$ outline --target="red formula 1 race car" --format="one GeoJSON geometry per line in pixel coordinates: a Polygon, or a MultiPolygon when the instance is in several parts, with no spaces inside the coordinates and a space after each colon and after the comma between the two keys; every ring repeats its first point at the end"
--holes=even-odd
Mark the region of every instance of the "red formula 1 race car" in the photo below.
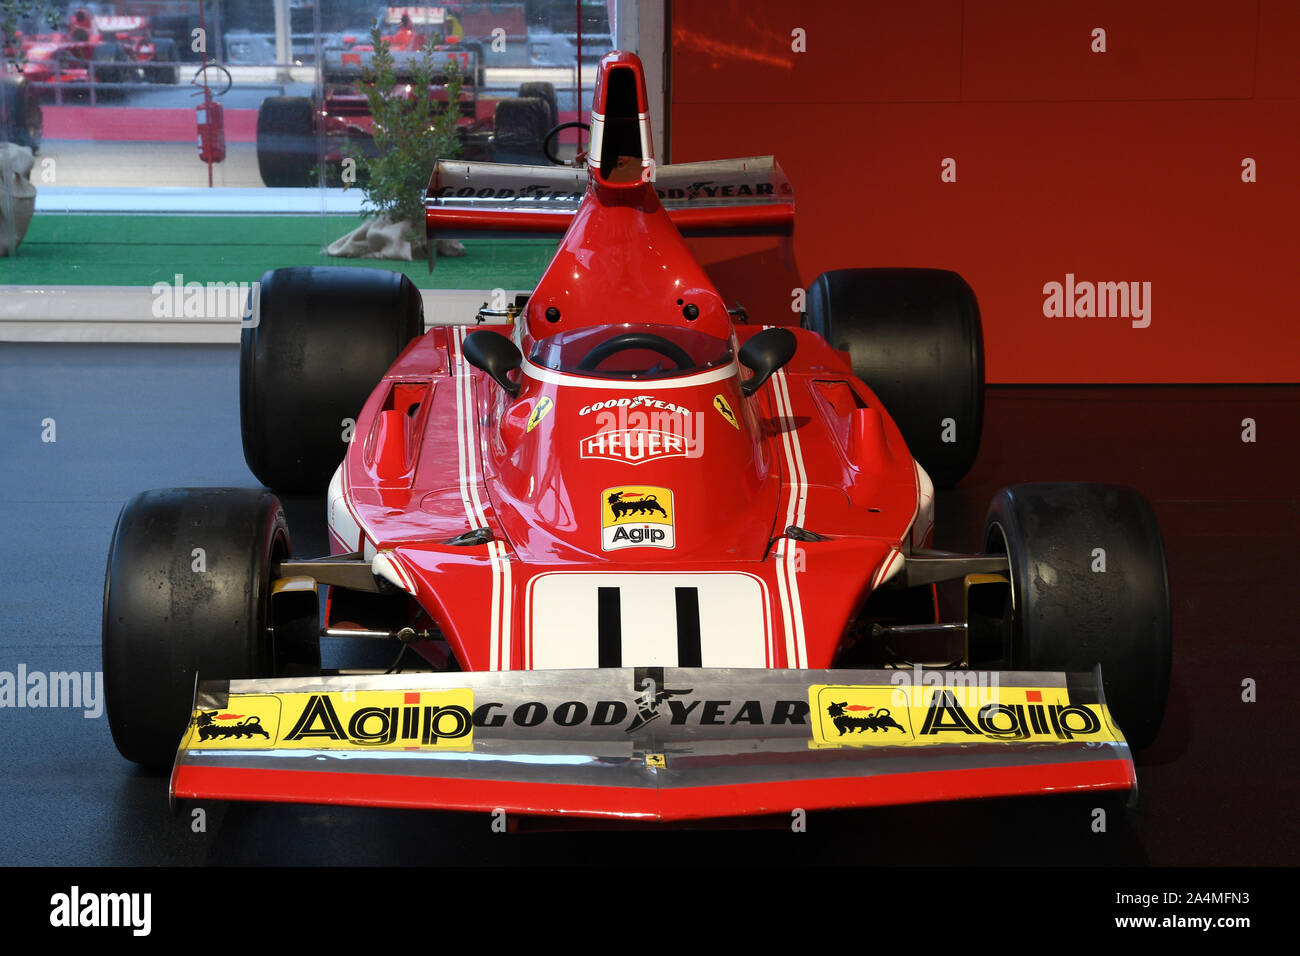
{"type": "Polygon", "coordinates": [[[419,294],[400,273],[296,268],[267,273],[241,347],[243,445],[253,473],[274,490],[327,490],[330,556],[294,557],[280,504],[271,491],[185,489],[142,493],[124,507],[114,535],[105,596],[104,645],[108,716],[121,753],[144,764],[173,767],[175,798],[294,801],[666,820],[1078,790],[1129,790],[1135,781],[1130,749],[1152,741],[1160,724],[1168,686],[1170,617],[1161,537],[1146,501],[1126,487],[1062,484],[1012,486],[995,496],[977,552],[933,551],[933,477],[952,484],[972,465],[982,421],[983,358],[976,298],[956,274],[931,270],[853,270],[823,274],[810,289],[803,328],[757,328],[728,308],[684,243],[683,233],[790,232],[794,195],[772,158],[652,168],[641,62],[616,52],[600,64],[587,169],[439,167],[429,190],[428,222],[437,235],[559,232],[559,251],[527,300],[480,312],[481,325],[424,327],[419,294]],[[422,669],[381,673],[321,672],[319,638],[390,638],[422,657],[422,669]],[[941,619],[939,591],[954,591],[960,619],[941,619]]]}
{"type": "Polygon", "coordinates": [[[152,37],[148,16],[99,16],[84,8],[70,12],[66,28],[60,33],[34,35],[22,38],[24,57],[22,73],[30,82],[88,85],[142,82],[175,85],[179,78],[179,53],[174,39],[152,37]]]}
{"type": "MultiPolygon", "coordinates": [[[[514,97],[483,97],[484,71],[481,44],[469,42],[438,42],[456,39],[429,32],[443,27],[444,12],[441,8],[387,7],[386,27],[394,32],[383,37],[391,52],[398,84],[389,95],[404,99],[418,95],[410,82],[415,67],[426,63],[434,75],[426,94],[440,110],[448,108],[448,75],[461,76],[458,129],[462,153],[466,158],[516,162],[541,161],[543,140],[557,121],[557,98],[551,82],[524,82],[514,97]]],[[[323,92],[318,100],[306,97],[267,97],[258,109],[257,150],[260,175],[265,185],[274,187],[311,185],[312,171],[323,164],[338,164],[346,157],[348,145],[374,155],[374,119],[362,83],[374,57],[374,44],[348,37],[341,46],[324,49],[323,92]]]]}

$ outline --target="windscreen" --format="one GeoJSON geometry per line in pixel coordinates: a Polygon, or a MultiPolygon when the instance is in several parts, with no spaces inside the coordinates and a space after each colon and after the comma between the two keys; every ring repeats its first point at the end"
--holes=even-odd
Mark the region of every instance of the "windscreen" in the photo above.
{"type": "Polygon", "coordinates": [[[534,364],[557,371],[614,379],[635,380],[668,378],[706,370],[728,364],[733,357],[729,342],[690,328],[648,324],[622,323],[576,329],[558,333],[540,340],[534,348],[530,359],[534,364]]]}

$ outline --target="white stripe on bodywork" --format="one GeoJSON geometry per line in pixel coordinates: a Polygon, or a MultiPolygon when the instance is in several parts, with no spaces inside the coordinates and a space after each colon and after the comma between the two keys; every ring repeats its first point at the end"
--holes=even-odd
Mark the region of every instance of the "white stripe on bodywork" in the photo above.
{"type": "Polygon", "coordinates": [[[917,486],[917,510],[913,520],[911,536],[913,547],[924,547],[926,539],[934,527],[934,485],[926,472],[914,458],[914,469],[917,486]]]}
{"type": "Polygon", "coordinates": [[[777,546],[777,581],[785,626],[787,667],[802,668],[807,667],[805,630],[797,575],[799,559],[798,544],[783,536],[786,528],[792,525],[802,527],[805,515],[807,492],[807,481],[800,443],[794,429],[795,422],[786,373],[783,369],[776,372],[771,381],[775,406],[779,420],[790,496],[786,512],[786,525],[778,530],[781,537],[777,546]]]}
{"type": "Polygon", "coordinates": [[[397,554],[391,550],[377,552],[371,562],[371,571],[376,577],[380,577],[412,595],[416,595],[416,585],[402,564],[397,554]]]}
{"type": "MultiPolygon", "coordinates": [[[[788,441],[792,449],[795,468],[791,505],[792,519],[790,523],[798,527],[804,526],[808,488],[806,473],[799,437],[795,428],[795,418],[786,375],[783,369],[775,375],[775,388],[783,404],[787,427],[783,431],[783,438],[788,441]]],[[[791,666],[798,668],[807,667],[805,630],[800,590],[798,580],[800,557],[798,543],[785,539],[784,565],[790,593],[795,655],[791,666]]]]}
{"type": "Polygon", "coordinates": [[[343,476],[344,465],[341,464],[332,477],[327,495],[327,523],[331,532],[348,552],[361,550],[362,527],[351,512],[347,499],[343,476]]]}
{"type": "Polygon", "coordinates": [[[901,551],[892,548],[888,556],[879,567],[874,575],[869,589],[873,591],[882,584],[898,574],[903,568],[905,564],[901,551]]]}
{"type": "MultiPolygon", "coordinates": [[[[471,529],[489,528],[478,487],[478,457],[482,451],[477,440],[477,410],[473,401],[472,377],[463,355],[463,343],[467,331],[464,326],[452,329],[453,356],[457,381],[457,425],[460,493],[471,529]]],[[[510,669],[512,628],[511,621],[510,563],[503,543],[493,540],[487,544],[492,576],[492,589],[489,640],[489,670],[510,669]]]]}
{"type": "Polygon", "coordinates": [[[599,170],[603,138],[604,116],[593,112],[589,114],[588,165],[599,170]]]}

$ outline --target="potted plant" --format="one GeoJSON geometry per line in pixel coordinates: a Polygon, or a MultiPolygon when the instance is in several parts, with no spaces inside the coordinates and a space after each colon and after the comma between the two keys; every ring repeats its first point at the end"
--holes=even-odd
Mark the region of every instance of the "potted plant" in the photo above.
{"type": "MultiPolygon", "coordinates": [[[[413,260],[427,255],[423,199],[432,167],[438,159],[459,156],[461,148],[457,127],[462,79],[451,66],[435,70],[430,50],[411,64],[409,79],[399,82],[394,57],[377,24],[370,30],[374,52],[370,66],[363,75],[363,87],[373,120],[372,141],[363,145],[350,143],[349,156],[355,162],[358,182],[366,196],[362,214],[371,217],[355,231],[329,245],[329,254],[413,260]],[[440,84],[445,76],[446,108],[427,94],[436,79],[440,84]]],[[[461,244],[439,241],[438,254],[463,255],[461,244]]]]}

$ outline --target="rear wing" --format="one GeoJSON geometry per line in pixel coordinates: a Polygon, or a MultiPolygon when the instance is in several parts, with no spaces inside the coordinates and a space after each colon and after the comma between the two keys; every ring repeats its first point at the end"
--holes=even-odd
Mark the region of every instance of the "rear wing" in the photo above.
{"type": "Polygon", "coordinates": [[[446,19],[446,10],[441,7],[415,6],[387,6],[384,11],[384,20],[387,25],[398,25],[405,16],[412,25],[443,25],[446,19]]]}
{"type": "MultiPolygon", "coordinates": [[[[463,77],[467,85],[472,85],[477,69],[477,52],[472,46],[448,50],[391,50],[395,73],[399,79],[409,78],[416,67],[424,63],[426,56],[435,81],[444,81],[446,76],[455,73],[463,77]]],[[[335,81],[358,79],[373,66],[374,51],[369,49],[351,49],[344,47],[334,47],[323,50],[324,73],[335,81]]]]}
{"type": "MultiPolygon", "coordinates": [[[[425,199],[427,232],[431,238],[507,238],[560,236],[567,230],[587,188],[588,167],[515,165],[439,160],[435,165],[425,199]]],[[[673,223],[684,236],[791,236],[794,229],[794,189],[773,156],[734,159],[666,165],[648,170],[656,190],[673,223]]]]}

